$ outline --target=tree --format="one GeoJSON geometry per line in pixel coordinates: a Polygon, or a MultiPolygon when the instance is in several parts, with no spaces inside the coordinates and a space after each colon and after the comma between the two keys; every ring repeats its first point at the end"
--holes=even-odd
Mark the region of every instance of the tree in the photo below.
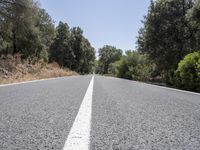
{"type": "Polygon", "coordinates": [[[12,5],[18,5],[23,3],[23,0],[20,1],[20,0],[19,1],[21,2],[18,2],[17,4],[15,0],[1,0],[0,3],[0,20],[2,21],[6,18],[10,18],[11,17],[10,12],[12,5]]]}
{"type": "Polygon", "coordinates": [[[87,39],[83,36],[83,32],[81,28],[79,27],[70,29],[68,25],[66,23],[60,22],[57,28],[56,27],[57,33],[56,37],[54,40],[53,44],[51,45],[50,52],[50,62],[54,61],[58,62],[61,66],[66,67],[67,67],[82,74],[91,72],[94,64],[95,56],[95,50],[91,45],[87,39]]]}
{"type": "Polygon", "coordinates": [[[91,45],[87,39],[83,36],[83,30],[79,27],[74,27],[70,30],[71,32],[71,40],[70,45],[71,43],[71,49],[72,47],[75,57],[75,61],[72,67],[72,69],[80,73],[85,74],[83,73],[88,73],[92,71],[92,66],[94,65],[95,55],[95,50],[91,45]]]}
{"type": "Polygon", "coordinates": [[[199,47],[200,49],[200,0],[196,0],[192,8],[188,11],[187,16],[187,18],[193,28],[193,32],[195,33],[195,39],[193,41],[196,43],[198,48],[196,49],[197,51],[199,47]]]}
{"type": "Polygon", "coordinates": [[[57,33],[56,37],[50,48],[50,62],[54,62],[53,61],[57,62],[62,66],[68,67],[68,68],[72,69],[72,65],[74,65],[75,61],[75,55],[72,49],[70,44],[71,36],[68,24],[66,23],[60,22],[56,29],[57,33]]]}
{"type": "Polygon", "coordinates": [[[75,27],[71,29],[66,23],[60,22],[55,31],[55,29],[53,21],[48,13],[43,9],[38,6],[37,1],[31,0],[1,0],[0,3],[0,54],[10,54],[14,55],[18,52],[24,58],[37,58],[52,62],[55,61],[59,63],[63,67],[67,67],[71,69],[80,73],[87,73],[92,72],[94,64],[95,56],[95,49],[91,45],[89,41],[83,36],[83,30],[79,27],[75,27]]]}
{"type": "Polygon", "coordinates": [[[40,33],[39,31],[40,41],[41,42],[43,49],[42,47],[41,52],[37,53],[39,54],[39,58],[43,58],[43,56],[48,57],[48,53],[51,45],[55,36],[55,28],[53,22],[53,21],[49,15],[45,10],[46,9],[43,9],[37,8],[37,12],[38,14],[36,20],[36,27],[39,29],[40,33]]]}
{"type": "Polygon", "coordinates": [[[8,12],[3,14],[4,18],[2,23],[4,27],[4,36],[7,37],[7,42],[12,44],[10,44],[12,50],[12,54],[21,52],[25,54],[26,56],[28,52],[27,48],[28,48],[27,45],[30,46],[31,39],[33,44],[31,48],[29,48],[29,51],[31,54],[34,53],[39,46],[36,49],[36,45],[39,44],[39,40],[37,37],[37,30],[35,30],[33,23],[33,18],[35,17],[34,12],[34,7],[35,9],[34,3],[30,0],[24,1],[26,0],[18,0],[20,1],[12,0],[14,1],[9,1],[9,3],[5,6],[5,10],[9,10],[7,11],[8,12]]]}
{"type": "Polygon", "coordinates": [[[83,52],[82,53],[81,61],[79,62],[81,62],[80,65],[81,65],[80,70],[81,73],[91,73],[93,70],[94,63],[95,57],[95,49],[94,49],[86,38],[83,38],[81,45],[81,48],[83,52]]]}
{"type": "Polygon", "coordinates": [[[75,55],[75,62],[73,66],[73,69],[79,72],[81,72],[81,65],[83,61],[82,59],[83,53],[83,51],[81,47],[82,43],[81,45],[83,38],[83,30],[79,27],[73,27],[71,30],[71,45],[75,55]]]}
{"type": "Polygon", "coordinates": [[[16,35],[14,31],[14,24],[15,26],[14,20],[15,20],[19,19],[16,17],[22,13],[22,12],[26,12],[25,11],[27,4],[25,1],[21,0],[17,1],[13,0],[2,0],[0,3],[0,21],[1,19],[0,26],[0,34],[2,42],[1,49],[0,48],[1,53],[4,52],[11,53],[10,51],[14,49],[16,50],[16,35]]]}
{"type": "Polygon", "coordinates": [[[196,0],[193,6],[188,12],[187,16],[190,21],[191,21],[193,25],[199,27],[200,29],[200,0],[196,0]]]}
{"type": "Polygon", "coordinates": [[[100,73],[106,74],[108,73],[108,69],[110,64],[116,62],[114,61],[120,60],[120,59],[122,56],[122,50],[118,49],[117,48],[112,46],[107,45],[105,46],[104,47],[99,49],[98,54],[99,52],[99,69],[100,73]]]}
{"type": "Polygon", "coordinates": [[[42,9],[38,7],[37,3],[32,0],[3,0],[0,4],[1,11],[0,12],[0,17],[1,21],[0,26],[0,41],[2,41],[0,48],[0,52],[7,53],[15,54],[17,53],[21,53],[24,58],[31,56],[34,56],[39,57],[44,54],[48,53],[43,51],[47,51],[53,38],[54,34],[54,27],[51,19],[49,15],[42,9]]]}
{"type": "Polygon", "coordinates": [[[198,49],[198,45],[195,36],[195,32],[186,17],[187,12],[193,5],[193,0],[160,0],[154,1],[152,0],[149,9],[147,16],[144,19],[144,27],[139,31],[138,42],[138,50],[143,53],[148,54],[152,60],[154,60],[161,74],[164,74],[166,78],[169,74],[170,70],[175,70],[177,66],[179,61],[187,54],[196,49],[198,49]]]}

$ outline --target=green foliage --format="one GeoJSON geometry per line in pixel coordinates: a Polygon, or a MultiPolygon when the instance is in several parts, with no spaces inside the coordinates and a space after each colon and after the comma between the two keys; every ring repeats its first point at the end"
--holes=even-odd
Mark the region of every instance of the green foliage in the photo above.
{"type": "Polygon", "coordinates": [[[116,70],[115,73],[116,71],[116,76],[122,78],[128,79],[132,79],[132,76],[129,70],[129,69],[126,57],[122,57],[119,61],[117,61],[115,65],[116,66],[116,70]]]}
{"type": "Polygon", "coordinates": [[[75,56],[75,62],[73,66],[74,69],[79,72],[81,71],[81,66],[83,62],[82,62],[83,60],[81,59],[83,55],[82,45],[83,37],[83,32],[81,28],[79,27],[73,27],[71,30],[71,46],[74,52],[75,56]]]}
{"type": "Polygon", "coordinates": [[[200,0],[196,0],[193,6],[188,12],[186,16],[188,21],[189,21],[191,26],[192,26],[191,33],[192,31],[195,36],[194,40],[193,38],[193,43],[196,43],[197,46],[195,46],[199,48],[195,49],[196,50],[200,49],[200,0]]]}
{"type": "Polygon", "coordinates": [[[188,90],[192,90],[200,92],[200,51],[199,51],[188,54],[183,60],[182,59],[178,65],[178,69],[176,70],[174,79],[175,81],[175,85],[181,88],[188,90]]]}
{"type": "Polygon", "coordinates": [[[71,31],[69,27],[66,23],[60,22],[57,28],[56,27],[57,33],[56,37],[55,39],[51,46],[50,51],[50,61],[53,62],[53,61],[58,62],[61,66],[66,67],[67,67],[80,73],[88,73],[92,72],[93,63],[95,59],[95,50],[91,45],[87,39],[83,36],[83,32],[81,28],[72,28],[71,31]]]}
{"type": "Polygon", "coordinates": [[[37,8],[37,12],[38,14],[36,20],[36,27],[39,28],[40,33],[39,34],[43,48],[43,49],[48,51],[50,46],[51,46],[52,43],[55,36],[55,28],[53,22],[53,21],[49,15],[45,10],[46,9],[43,9],[37,8]]]}
{"type": "Polygon", "coordinates": [[[9,54],[14,55],[18,52],[22,58],[33,58],[42,59],[47,62],[49,61],[52,62],[54,61],[59,63],[62,67],[67,67],[80,73],[87,73],[92,72],[95,56],[95,51],[87,39],[83,35],[83,30],[79,27],[75,27],[71,29],[66,23],[60,22],[56,30],[54,26],[53,21],[47,12],[43,9],[38,6],[37,1],[31,0],[2,0],[0,3],[0,55],[5,54],[9,54]]]}
{"type": "Polygon", "coordinates": [[[14,54],[18,53],[22,54],[22,57],[26,58],[30,56],[34,56],[39,57],[41,52],[42,51],[47,50],[51,43],[54,36],[54,26],[50,17],[45,11],[45,10],[38,7],[36,3],[32,0],[5,0],[0,3],[0,21],[1,19],[0,28],[0,39],[2,43],[0,47],[0,52],[14,55],[14,54]]]}
{"type": "Polygon", "coordinates": [[[193,0],[160,0],[154,1],[152,0],[149,9],[147,16],[144,19],[144,27],[140,29],[138,39],[138,51],[148,55],[156,64],[160,75],[164,74],[166,78],[170,70],[175,70],[177,67],[179,61],[187,54],[195,50],[199,49],[199,42],[196,37],[195,31],[194,31],[192,26],[186,17],[188,11],[193,5],[193,0]]]}
{"type": "Polygon", "coordinates": [[[61,66],[65,66],[71,69],[71,67],[74,62],[75,57],[70,45],[70,32],[69,27],[67,23],[60,22],[56,29],[57,33],[56,37],[53,42],[50,48],[50,61],[53,62],[58,62],[61,66]]]}
{"type": "Polygon", "coordinates": [[[93,69],[95,57],[95,50],[91,45],[88,40],[83,37],[81,44],[82,55],[81,54],[80,60],[81,60],[79,64],[79,69],[81,73],[93,73],[94,70],[93,69]]]}
{"type": "Polygon", "coordinates": [[[152,64],[152,63],[146,55],[142,55],[137,52],[133,51],[127,51],[125,55],[118,61],[114,64],[113,64],[111,69],[110,67],[110,70],[114,70],[112,73],[116,73],[117,77],[119,77],[129,79],[145,81],[150,79],[152,73],[154,69],[154,64],[152,64]],[[115,71],[113,68],[113,67],[115,67],[115,71]]]}
{"type": "Polygon", "coordinates": [[[44,60],[44,62],[48,62],[49,60],[48,52],[46,50],[42,50],[39,55],[39,58],[44,60]]]}
{"type": "Polygon", "coordinates": [[[74,27],[70,30],[71,32],[71,46],[74,52],[75,57],[75,61],[73,65],[73,70],[74,70],[83,74],[86,73],[90,73],[94,70],[92,68],[94,64],[95,56],[95,50],[91,45],[89,41],[83,36],[83,30],[79,27],[74,27]]]}
{"type": "Polygon", "coordinates": [[[122,50],[118,49],[117,48],[112,46],[107,45],[105,46],[104,47],[99,49],[98,54],[99,52],[99,63],[98,67],[99,67],[98,69],[99,73],[107,74],[108,72],[109,65],[120,59],[122,56],[122,50]]]}
{"type": "Polygon", "coordinates": [[[196,26],[200,28],[200,0],[196,0],[194,5],[188,12],[187,16],[188,18],[194,26],[196,26]]]}

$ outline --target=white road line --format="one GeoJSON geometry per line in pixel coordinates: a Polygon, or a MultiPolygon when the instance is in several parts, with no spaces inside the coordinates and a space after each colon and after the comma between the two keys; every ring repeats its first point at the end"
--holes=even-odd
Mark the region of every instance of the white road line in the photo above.
{"type": "Polygon", "coordinates": [[[91,123],[92,105],[93,88],[94,80],[94,75],[91,80],[85,95],[79,110],[69,134],[64,146],[63,150],[89,150],[90,146],[90,137],[91,123]]]}

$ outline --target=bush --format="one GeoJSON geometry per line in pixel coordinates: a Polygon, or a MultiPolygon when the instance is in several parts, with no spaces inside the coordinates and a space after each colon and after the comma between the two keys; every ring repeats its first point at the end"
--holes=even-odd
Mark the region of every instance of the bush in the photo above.
{"type": "Polygon", "coordinates": [[[175,78],[174,76],[175,84],[176,86],[183,89],[196,91],[200,92],[200,51],[196,51],[198,52],[194,52],[187,55],[185,57],[178,65],[178,69],[175,72],[175,78]]]}
{"type": "Polygon", "coordinates": [[[108,71],[109,69],[109,73],[112,74],[116,75],[118,77],[128,79],[138,80],[142,81],[146,81],[150,79],[153,72],[155,68],[154,64],[152,63],[146,55],[142,55],[135,51],[127,51],[125,55],[118,61],[110,65],[108,71]]]}
{"type": "Polygon", "coordinates": [[[128,79],[132,79],[132,75],[130,74],[132,74],[130,70],[129,71],[129,66],[128,61],[126,56],[123,56],[120,60],[116,62],[116,73],[117,77],[122,78],[128,79]]]}
{"type": "Polygon", "coordinates": [[[48,62],[48,56],[49,58],[48,53],[46,50],[42,50],[40,53],[39,58],[45,60],[43,61],[48,62]]]}
{"type": "Polygon", "coordinates": [[[115,62],[116,63],[111,63],[108,68],[108,73],[109,75],[116,76],[117,72],[117,63],[115,62]]]}

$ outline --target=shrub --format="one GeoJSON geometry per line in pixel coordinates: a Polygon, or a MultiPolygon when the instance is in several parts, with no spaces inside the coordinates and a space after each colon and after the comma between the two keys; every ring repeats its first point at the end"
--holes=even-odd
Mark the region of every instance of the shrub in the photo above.
{"type": "Polygon", "coordinates": [[[132,77],[131,73],[129,69],[129,66],[128,61],[126,56],[123,56],[120,60],[116,62],[116,69],[117,69],[116,73],[117,77],[122,78],[128,79],[132,79],[132,77]]]}
{"type": "Polygon", "coordinates": [[[178,69],[175,71],[175,75],[174,79],[175,81],[175,85],[180,88],[188,90],[192,90],[200,92],[200,51],[196,51],[198,52],[194,52],[187,55],[185,57],[178,65],[178,69]]]}
{"type": "Polygon", "coordinates": [[[45,60],[43,61],[48,62],[48,56],[49,58],[48,53],[46,50],[42,50],[39,55],[39,58],[45,60]]]}
{"type": "Polygon", "coordinates": [[[128,51],[127,50],[126,55],[122,56],[120,60],[110,65],[108,71],[109,69],[109,73],[112,74],[116,75],[118,77],[128,79],[138,80],[142,81],[146,81],[150,79],[155,67],[154,65],[149,59],[146,55],[142,55],[135,51],[128,51]]]}

